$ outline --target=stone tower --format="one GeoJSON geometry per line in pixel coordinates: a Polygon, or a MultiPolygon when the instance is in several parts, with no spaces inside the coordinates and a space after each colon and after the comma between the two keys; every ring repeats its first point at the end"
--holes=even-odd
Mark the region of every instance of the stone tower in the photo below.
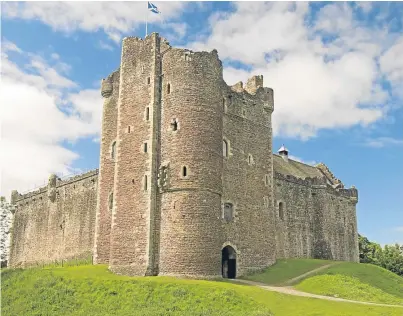
{"type": "Polygon", "coordinates": [[[222,274],[223,262],[243,252],[244,256],[236,270],[242,272],[264,267],[275,261],[274,228],[269,225],[272,207],[271,116],[273,109],[273,90],[263,87],[263,76],[254,76],[248,81],[245,90],[240,86],[228,87],[223,80],[222,65],[216,50],[209,52],[196,52],[172,47],[155,32],[143,39],[126,37],[123,42],[120,68],[101,83],[104,102],[94,256],[95,263],[108,263],[113,272],[132,275],[184,275],[194,277],[216,277],[222,274]],[[240,162],[233,158],[231,163],[226,161],[240,145],[234,140],[231,148],[229,135],[236,127],[241,126],[237,133],[246,140],[263,132],[266,136],[257,141],[255,147],[249,146],[256,159],[252,162],[251,154],[243,153],[240,162]],[[235,186],[231,184],[241,162],[258,167],[242,176],[247,182],[235,186]],[[257,187],[265,192],[256,197],[256,186],[253,182],[256,177],[262,178],[257,187]],[[249,121],[238,122],[248,116],[250,120],[256,119],[257,127],[249,127],[249,121]],[[224,213],[229,204],[232,200],[230,220],[224,213]],[[251,198],[247,205],[239,201],[247,196],[251,198]],[[246,104],[254,108],[246,111],[246,104]],[[248,233],[255,238],[247,238],[248,233]],[[248,215],[253,209],[253,216],[248,215]]]}

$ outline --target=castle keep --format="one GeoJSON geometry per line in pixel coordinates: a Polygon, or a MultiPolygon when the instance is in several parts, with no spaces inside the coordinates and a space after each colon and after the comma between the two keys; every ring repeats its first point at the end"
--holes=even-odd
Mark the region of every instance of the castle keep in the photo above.
{"type": "Polygon", "coordinates": [[[288,158],[288,149],[282,147],[276,155],[272,153],[272,136],[273,90],[263,86],[263,76],[252,76],[244,86],[241,82],[229,87],[223,80],[222,65],[216,52],[197,52],[171,47],[166,40],[154,33],[143,39],[129,37],[123,40],[120,68],[102,81],[101,93],[104,99],[100,161],[99,169],[64,181],[52,175],[47,187],[22,195],[14,190],[11,202],[16,206],[10,252],[10,265],[14,267],[92,256],[95,264],[108,264],[113,272],[131,275],[165,275],[199,277],[235,277],[267,267],[280,258],[320,258],[358,262],[358,245],[356,216],[357,190],[353,187],[347,190],[323,163],[313,167],[288,158]]]}

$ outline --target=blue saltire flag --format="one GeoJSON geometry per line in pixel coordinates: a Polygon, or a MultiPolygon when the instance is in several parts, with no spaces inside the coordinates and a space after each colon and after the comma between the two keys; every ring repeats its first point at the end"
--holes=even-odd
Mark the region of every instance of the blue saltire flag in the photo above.
{"type": "Polygon", "coordinates": [[[149,2],[148,3],[148,10],[154,13],[155,13],[159,14],[160,12],[157,7],[153,4],[149,2]]]}

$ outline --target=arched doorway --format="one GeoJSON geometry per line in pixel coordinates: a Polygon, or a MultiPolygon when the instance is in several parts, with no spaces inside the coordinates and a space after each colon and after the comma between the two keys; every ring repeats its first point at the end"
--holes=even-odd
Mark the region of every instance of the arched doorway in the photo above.
{"type": "Polygon", "coordinates": [[[222,249],[222,277],[224,278],[235,279],[236,277],[236,253],[234,249],[230,246],[227,246],[222,249]]]}

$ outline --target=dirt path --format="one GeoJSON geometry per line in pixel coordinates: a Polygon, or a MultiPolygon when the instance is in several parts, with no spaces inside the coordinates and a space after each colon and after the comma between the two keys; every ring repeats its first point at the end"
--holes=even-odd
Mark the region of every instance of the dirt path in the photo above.
{"type": "MultiPolygon", "coordinates": [[[[233,282],[238,283],[246,284],[259,287],[266,290],[290,295],[306,297],[314,298],[333,301],[345,302],[376,306],[393,307],[398,307],[403,308],[403,305],[393,305],[378,303],[364,302],[345,299],[333,297],[320,295],[299,291],[288,286],[283,287],[273,286],[266,285],[261,283],[247,280],[238,279],[234,279],[233,282]]],[[[314,270],[310,271],[311,272],[314,270]]]]}
{"type": "Polygon", "coordinates": [[[334,263],[330,264],[324,265],[312,270],[286,281],[282,284],[280,285],[285,286],[291,285],[302,279],[319,271],[323,270],[332,266],[336,265],[338,263],[334,263]]]}

